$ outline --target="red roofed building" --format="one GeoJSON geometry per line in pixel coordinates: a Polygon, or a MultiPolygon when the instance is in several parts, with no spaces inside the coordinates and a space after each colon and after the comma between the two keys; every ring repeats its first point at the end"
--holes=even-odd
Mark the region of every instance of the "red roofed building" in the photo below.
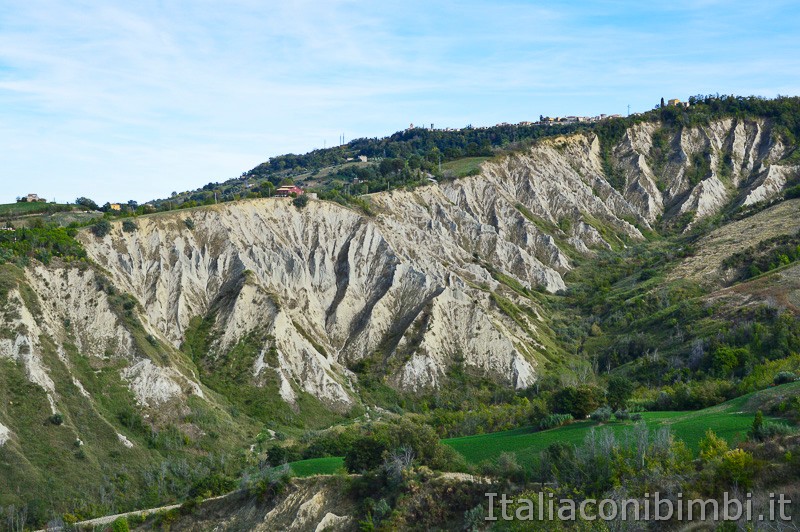
{"type": "Polygon", "coordinates": [[[300,188],[294,185],[286,185],[280,187],[276,189],[275,193],[275,197],[289,197],[293,195],[298,196],[304,194],[304,191],[300,188]]]}

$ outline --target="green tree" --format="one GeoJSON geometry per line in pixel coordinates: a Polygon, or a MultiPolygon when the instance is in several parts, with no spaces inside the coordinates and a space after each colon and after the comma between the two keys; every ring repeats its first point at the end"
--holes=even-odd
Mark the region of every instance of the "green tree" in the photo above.
{"type": "Polygon", "coordinates": [[[760,441],[764,439],[764,430],[763,414],[761,410],[758,410],[755,415],[751,428],[748,433],[748,436],[751,440],[760,441]]]}
{"type": "Polygon", "coordinates": [[[88,198],[84,197],[78,197],[75,201],[76,204],[86,207],[87,209],[96,211],[99,210],[99,206],[92,200],[88,198]]]}
{"type": "Polygon", "coordinates": [[[109,234],[111,230],[111,226],[110,222],[104,219],[100,219],[94,224],[91,229],[92,232],[96,237],[101,238],[109,234]]]}
{"type": "Polygon", "coordinates": [[[746,348],[736,348],[726,345],[722,345],[715,350],[712,354],[711,363],[711,368],[714,373],[721,377],[728,377],[732,375],[736,369],[743,365],[749,358],[749,350],[746,348]]]}
{"type": "Polygon", "coordinates": [[[577,419],[583,419],[599,407],[601,395],[596,387],[585,385],[577,387],[566,386],[554,394],[552,401],[552,407],[555,412],[568,413],[577,419]]]}
{"type": "Polygon", "coordinates": [[[742,449],[738,448],[726,452],[722,457],[720,463],[717,468],[717,476],[721,485],[726,487],[736,485],[745,490],[749,488],[752,484],[752,480],[755,473],[755,463],[752,454],[742,449]]]}
{"type": "Polygon", "coordinates": [[[615,376],[609,379],[607,388],[606,397],[609,405],[612,409],[617,410],[625,407],[626,403],[631,397],[634,390],[634,384],[630,380],[623,377],[615,376]]]}
{"type": "Polygon", "coordinates": [[[701,459],[707,462],[715,461],[721,458],[729,449],[727,442],[715,434],[713,430],[708,429],[705,434],[704,438],[701,439],[699,443],[699,452],[701,459]]]}

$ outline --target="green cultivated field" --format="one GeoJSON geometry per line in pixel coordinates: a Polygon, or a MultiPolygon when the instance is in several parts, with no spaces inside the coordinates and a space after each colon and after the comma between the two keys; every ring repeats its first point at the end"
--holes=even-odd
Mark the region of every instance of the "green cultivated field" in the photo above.
{"type": "MultiPolygon", "coordinates": [[[[616,422],[600,423],[588,421],[581,421],[551,430],[536,432],[531,428],[525,428],[504,432],[448,439],[443,441],[465,457],[469,463],[476,463],[497,458],[502,452],[512,452],[516,454],[523,465],[530,466],[538,459],[538,455],[554,442],[564,442],[575,445],[580,445],[592,427],[611,429],[617,437],[623,437],[625,429],[632,427],[633,422],[616,422]]],[[[655,412],[643,414],[643,419],[651,430],[664,426],[669,426],[676,437],[684,441],[693,452],[697,451],[698,442],[709,428],[732,444],[736,444],[745,438],[753,420],[753,414],[725,410],[717,412],[701,411],[692,412],[655,412]]]]}
{"type": "Polygon", "coordinates": [[[320,474],[334,474],[338,470],[344,467],[344,462],[342,457],[325,457],[323,458],[316,458],[292,462],[290,465],[293,472],[296,476],[303,477],[320,474]]]}
{"type": "Polygon", "coordinates": [[[60,210],[70,210],[74,206],[62,204],[53,204],[42,202],[22,202],[20,203],[0,204],[0,216],[19,216],[44,212],[60,210]]]}
{"type": "MultiPolygon", "coordinates": [[[[670,427],[675,437],[684,441],[693,453],[697,453],[698,443],[708,429],[712,429],[717,435],[726,439],[733,446],[746,438],[746,433],[752,424],[755,411],[781,397],[800,394],[800,381],[746,395],[719,405],[698,411],[678,412],[643,412],[643,419],[651,430],[666,426],[670,427]]],[[[536,431],[530,427],[488,434],[447,439],[442,441],[464,456],[469,464],[477,464],[485,460],[496,459],[502,452],[514,452],[522,464],[530,468],[549,444],[560,441],[580,446],[592,426],[601,429],[608,427],[619,437],[623,436],[625,430],[633,426],[633,422],[619,422],[599,423],[591,421],[578,421],[565,426],[545,431],[536,431]]],[[[317,474],[331,474],[343,466],[343,459],[339,457],[326,457],[295,462],[290,465],[297,476],[307,476],[317,474]]]]}

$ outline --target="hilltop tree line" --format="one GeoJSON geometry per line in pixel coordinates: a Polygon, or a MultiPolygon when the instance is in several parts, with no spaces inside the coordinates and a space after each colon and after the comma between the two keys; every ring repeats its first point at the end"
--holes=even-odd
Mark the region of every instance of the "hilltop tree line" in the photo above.
{"type": "MultiPolygon", "coordinates": [[[[439,170],[443,164],[467,157],[488,157],[524,149],[538,139],[584,131],[594,132],[600,140],[606,177],[613,185],[622,181],[612,161],[611,150],[633,124],[646,121],[662,121],[666,129],[698,126],[723,117],[750,118],[766,118],[775,122],[775,135],[782,135],[789,144],[800,138],[800,98],[779,96],[773,99],[753,96],[746,96],[695,95],[689,98],[690,107],[657,105],[654,110],[626,117],[606,119],[598,122],[548,125],[503,125],[477,128],[469,125],[459,130],[411,128],[383,138],[359,138],[340,146],[314,150],[304,154],[287,154],[273,157],[236,178],[221,182],[210,182],[198,189],[182,193],[173,192],[169,198],[153,200],[150,204],[158,211],[192,207],[247,198],[271,197],[276,187],[296,182],[326,199],[347,203],[359,195],[403,187],[414,187],[428,183],[431,178],[438,180],[456,177],[453,173],[439,170]],[[361,156],[368,157],[368,163],[358,162],[361,156]]],[[[121,206],[123,211],[136,212],[144,209],[129,202],[121,206]]]]}

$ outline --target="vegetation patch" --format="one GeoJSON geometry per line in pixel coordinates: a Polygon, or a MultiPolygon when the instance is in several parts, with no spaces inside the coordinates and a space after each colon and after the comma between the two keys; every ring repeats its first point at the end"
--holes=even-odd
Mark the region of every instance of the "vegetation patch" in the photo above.
{"type": "Polygon", "coordinates": [[[762,274],[793,263],[800,259],[800,232],[790,235],[780,235],[763,240],[756,245],[735,253],[725,259],[722,263],[722,268],[734,271],[734,281],[741,281],[756,277],[762,274]]]}

